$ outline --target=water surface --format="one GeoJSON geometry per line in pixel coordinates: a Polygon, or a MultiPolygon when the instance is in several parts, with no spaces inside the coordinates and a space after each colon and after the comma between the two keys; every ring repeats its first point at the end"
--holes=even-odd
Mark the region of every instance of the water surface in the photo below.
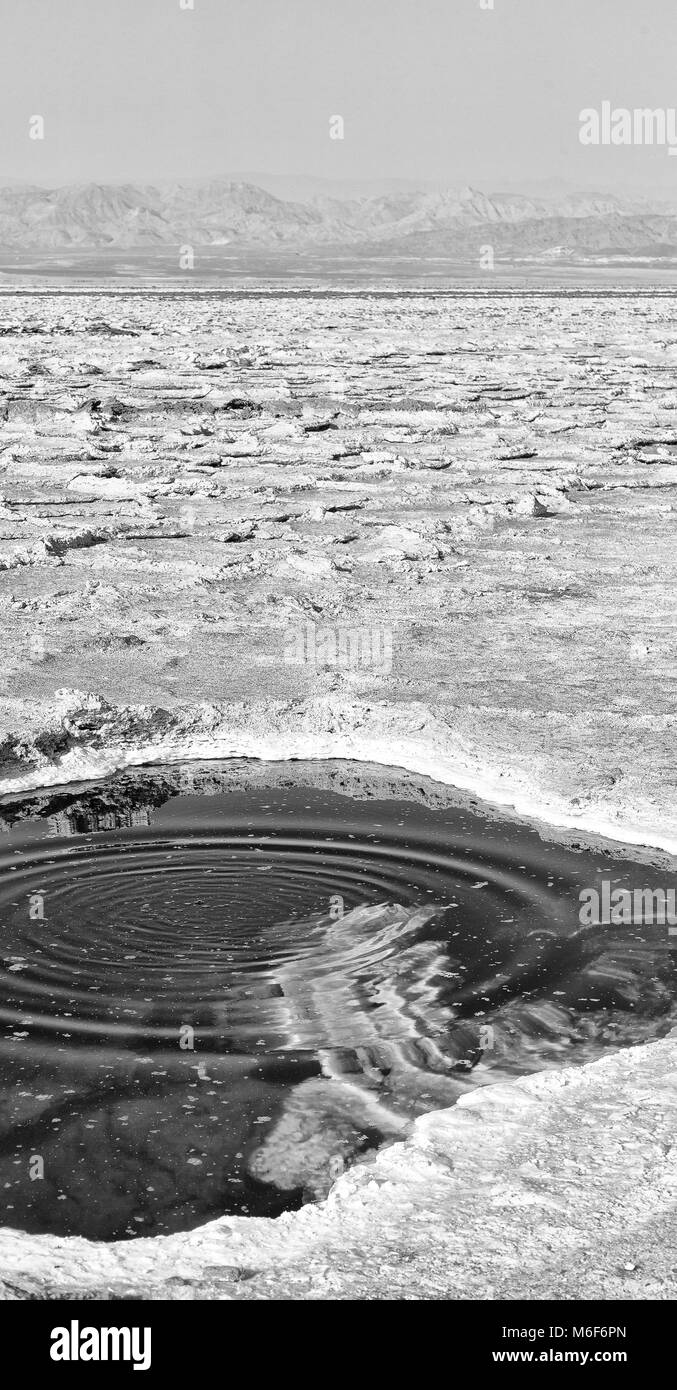
{"type": "Polygon", "coordinates": [[[675,876],[605,851],[577,851],[540,838],[536,831],[481,808],[459,805],[432,784],[412,798],[411,779],[356,777],[348,764],[323,779],[310,765],[269,765],[236,763],[195,769],[141,770],[88,786],[5,802],[0,871],[0,1179],[4,1225],[111,1240],[185,1229],[224,1213],[274,1215],[323,1193],[341,1168],[391,1138],[417,1113],[452,1101],[468,1087],[534,1070],[592,1060],[606,1049],[662,1036],[676,1021],[675,957],[665,925],[581,926],[579,892],[607,880],[616,888],[675,887],[675,876]]]}

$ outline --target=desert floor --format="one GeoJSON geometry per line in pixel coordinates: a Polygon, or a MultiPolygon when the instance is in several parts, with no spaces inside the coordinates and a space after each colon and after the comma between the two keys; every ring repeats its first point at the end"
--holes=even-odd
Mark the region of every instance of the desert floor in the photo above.
{"type": "MultiPolygon", "coordinates": [[[[0,319],[0,630],[2,641],[0,791],[37,787],[144,761],[228,756],[358,757],[439,777],[562,829],[646,846],[664,864],[677,852],[675,725],[675,512],[677,505],[677,338],[674,297],[639,293],[461,293],[163,292],[2,293],[0,319]],[[361,633],[358,661],[332,660],[333,651],[361,633]],[[289,660],[302,634],[304,658],[289,660]]],[[[181,1237],[110,1248],[0,1232],[8,1297],[87,1288],[105,1296],[148,1285],[151,1296],[200,1297],[669,1297],[674,1260],[665,1237],[674,1182],[674,1038],[583,1068],[494,1088],[418,1124],[414,1137],[340,1179],[327,1203],[272,1222],[228,1220],[181,1237]]]]}

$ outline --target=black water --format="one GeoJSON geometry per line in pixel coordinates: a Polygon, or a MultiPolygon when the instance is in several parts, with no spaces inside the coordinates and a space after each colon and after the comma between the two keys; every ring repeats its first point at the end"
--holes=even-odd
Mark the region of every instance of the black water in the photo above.
{"type": "Polygon", "coordinates": [[[308,784],[308,765],[251,774],[239,763],[240,772],[147,771],[121,775],[103,784],[4,803],[0,861],[0,1185],[3,1224],[30,1230],[113,1239],[183,1230],[224,1213],[275,1215],[322,1193],[340,1168],[393,1135],[393,1124],[453,1099],[468,1087],[538,1069],[592,1060],[606,1049],[662,1036],[677,1022],[675,953],[665,925],[582,926],[578,892],[609,880],[614,888],[675,888],[675,875],[606,853],[568,849],[484,810],[410,800],[411,785],[361,780],[355,797],[308,784]],[[284,1126],[292,1104],[301,1122],[284,1126]]]}

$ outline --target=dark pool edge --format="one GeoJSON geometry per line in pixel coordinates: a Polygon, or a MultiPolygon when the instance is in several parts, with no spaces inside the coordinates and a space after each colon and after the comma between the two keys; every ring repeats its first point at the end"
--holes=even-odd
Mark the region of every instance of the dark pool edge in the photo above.
{"type": "Polygon", "coordinates": [[[238,1283],[238,1298],[311,1300],[340,1298],[493,1299],[570,1298],[573,1280],[578,1298],[589,1300],[674,1297],[674,1257],[664,1237],[671,1210],[669,1188],[676,1097],[677,1032],[662,1040],[624,1049],[581,1067],[533,1074],[510,1083],[480,1088],[451,1108],[430,1111],[416,1121],[411,1136],[380,1151],[372,1163],[357,1163],[338,1179],[327,1198],[276,1218],[223,1216],[189,1232],[122,1242],[95,1242],[82,1237],[36,1236],[11,1227],[0,1228],[0,1299],[179,1299],[187,1297],[231,1299],[238,1283]],[[530,1164],[537,1160],[548,1216],[549,1241],[543,1242],[543,1202],[535,1202],[530,1164]],[[562,1160],[568,1162],[567,1201],[562,1200],[562,1160]],[[648,1165],[642,1184],[636,1181],[638,1162],[648,1165]],[[595,1153],[595,1183],[590,1184],[590,1154],[595,1153]],[[487,1192],[500,1199],[487,1214],[487,1192]],[[590,1259],[590,1232],[594,1224],[594,1255],[590,1259]],[[628,1165],[627,1152],[631,1141],[635,1159],[628,1165]]]}
{"type": "Polygon", "coordinates": [[[141,705],[113,705],[96,693],[61,689],[50,703],[13,702],[14,731],[0,730],[0,796],[42,791],[46,788],[100,780],[124,769],[240,759],[270,762],[352,762],[412,774],[453,790],[467,806],[469,797],[483,802],[483,809],[533,825],[543,837],[568,843],[570,837],[596,848],[606,841],[633,854],[668,855],[671,863],[677,861],[677,806],[668,777],[658,788],[653,782],[607,776],[600,761],[586,781],[585,768],[594,761],[592,748],[555,748],[557,778],[545,763],[534,764],[527,747],[509,745],[485,750],[480,730],[470,736],[452,710],[444,714],[420,702],[363,701],[326,697],[308,700],[189,704],[167,709],[141,705]]]}
{"type": "Polygon", "coordinates": [[[125,777],[147,774],[150,778],[164,776],[172,786],[171,795],[191,794],[214,795],[235,791],[282,786],[289,780],[289,768],[294,767],[294,780],[301,785],[363,801],[401,800],[433,809],[451,808],[472,811],[489,821],[506,822],[533,831],[542,840],[576,852],[595,852],[657,868],[677,869],[677,856],[659,848],[617,839],[597,832],[560,825],[536,815],[520,814],[513,807],[492,801],[470,790],[405,767],[355,757],[275,758],[235,755],[231,757],[198,758],[169,761],[128,762],[112,771],[84,778],[51,783],[26,790],[4,791],[0,796],[0,833],[31,815],[42,815],[52,798],[85,796],[100,789],[122,789],[125,777]],[[228,784],[209,792],[195,786],[196,778],[230,772],[228,784]],[[2,814],[16,808],[17,815],[2,814]]]}

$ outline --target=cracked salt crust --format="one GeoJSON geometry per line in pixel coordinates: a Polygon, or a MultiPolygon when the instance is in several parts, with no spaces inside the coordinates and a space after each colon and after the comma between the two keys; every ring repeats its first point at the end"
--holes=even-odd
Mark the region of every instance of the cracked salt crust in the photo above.
{"type": "MultiPolygon", "coordinates": [[[[0,775],[4,792],[96,777],[120,767],[207,757],[348,758],[408,768],[550,825],[675,854],[674,535],[677,441],[669,376],[677,364],[671,299],[623,295],[530,300],[528,316],[519,297],[396,300],[307,298],[219,300],[207,293],[177,301],[119,291],[113,297],[41,295],[37,314],[29,297],[5,294],[0,369],[0,626],[4,640],[0,716],[0,775]],[[328,626],[393,628],[391,673],[285,666],[287,633],[311,620],[328,626]]],[[[414,1136],[340,1178],[328,1202],[270,1222],[220,1221],[183,1236],[106,1246],[0,1231],[6,1297],[141,1293],[143,1297],[673,1297],[669,1236],[674,1230],[674,1039],[668,1039],[568,1072],[549,1073],[480,1092],[468,1102],[418,1121],[414,1136]]]]}

